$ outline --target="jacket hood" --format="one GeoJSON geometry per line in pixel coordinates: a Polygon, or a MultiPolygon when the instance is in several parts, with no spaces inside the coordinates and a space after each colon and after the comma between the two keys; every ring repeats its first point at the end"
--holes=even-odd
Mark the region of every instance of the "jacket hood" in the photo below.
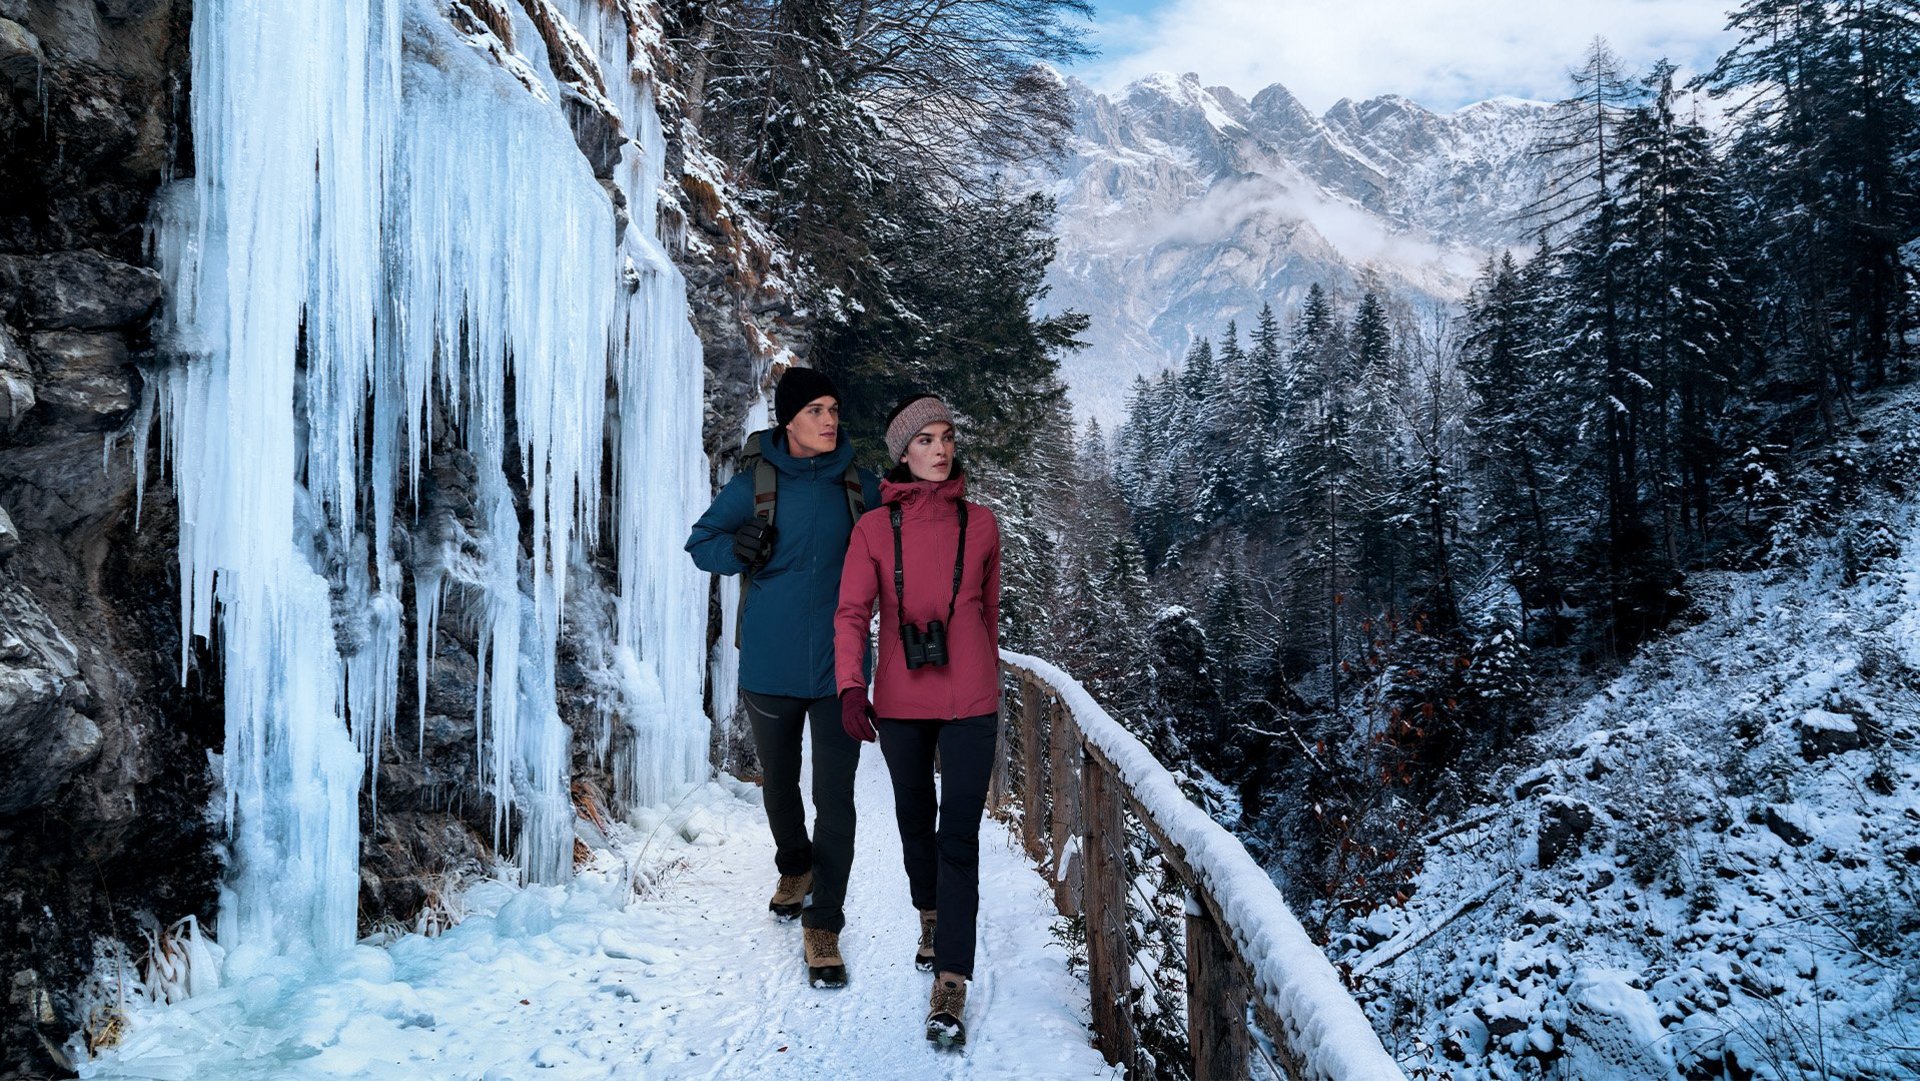
{"type": "Polygon", "coordinates": [[[853,461],[855,450],[843,430],[834,449],[824,454],[809,458],[796,458],[789,452],[787,432],[778,429],[771,438],[762,438],[761,456],[782,475],[795,478],[807,478],[827,474],[839,477],[853,461]]]}
{"type": "Polygon", "coordinates": [[[904,511],[923,506],[932,506],[942,502],[954,503],[964,499],[966,491],[966,477],[957,471],[945,480],[936,482],[919,480],[900,482],[882,480],[880,486],[882,504],[900,502],[904,511]]]}

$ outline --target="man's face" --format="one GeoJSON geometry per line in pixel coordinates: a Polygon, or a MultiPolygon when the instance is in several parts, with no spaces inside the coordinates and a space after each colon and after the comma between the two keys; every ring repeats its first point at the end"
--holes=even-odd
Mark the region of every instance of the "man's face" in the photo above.
{"type": "Polygon", "coordinates": [[[810,457],[832,452],[837,446],[839,415],[839,403],[833,396],[822,396],[807,403],[787,424],[789,452],[797,457],[810,457]]]}

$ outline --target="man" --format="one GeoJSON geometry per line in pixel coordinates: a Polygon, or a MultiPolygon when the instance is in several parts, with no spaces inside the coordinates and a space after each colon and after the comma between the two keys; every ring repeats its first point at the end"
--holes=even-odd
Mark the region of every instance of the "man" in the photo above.
{"type": "Polygon", "coordinates": [[[810,985],[844,987],[847,972],[837,944],[855,837],[854,780],[861,745],[843,730],[835,687],[834,616],[843,561],[855,517],[878,501],[877,478],[853,465],[854,451],[839,429],[839,391],[825,375],[797,366],[786,371],[775,391],[776,427],[750,438],[743,469],[723,488],[693,527],[686,549],[704,571],[744,575],[739,684],[764,776],[763,793],[780,877],[768,908],[785,919],[800,915],[810,985]],[[811,724],[815,825],[810,839],[799,785],[803,729],[811,724]]]}

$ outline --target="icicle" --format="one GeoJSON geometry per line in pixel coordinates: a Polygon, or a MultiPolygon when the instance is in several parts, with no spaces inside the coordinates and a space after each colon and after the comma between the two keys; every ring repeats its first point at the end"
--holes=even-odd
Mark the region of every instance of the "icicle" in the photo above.
{"type": "Polygon", "coordinates": [[[235,853],[220,912],[220,936],[237,966],[261,954],[345,947],[355,937],[360,759],[345,730],[328,582],[314,570],[319,554],[295,524],[299,431],[346,409],[341,401],[308,395],[308,416],[290,417],[302,347],[310,384],[347,381],[370,358],[370,303],[378,287],[382,125],[397,103],[397,19],[385,5],[264,3],[208,0],[195,5],[192,30],[196,177],[161,202],[156,254],[173,291],[161,338],[187,365],[166,380],[180,521],[184,668],[190,635],[209,636],[218,604],[224,680],[226,813],[235,853]]]}
{"type": "MultiPolygon", "coordinates": [[[[701,448],[702,381],[686,374],[702,370],[701,348],[688,320],[685,284],[657,236],[658,193],[664,178],[666,147],[651,89],[630,78],[608,79],[607,98],[627,128],[614,178],[627,197],[632,217],[619,242],[628,287],[613,347],[619,398],[615,439],[616,543],[618,574],[616,670],[624,690],[619,712],[631,735],[624,759],[615,762],[616,797],[629,807],[661,801],[674,789],[705,774],[709,727],[701,706],[706,579],[683,554],[685,528],[706,504],[707,459],[701,448]]],[[[627,23],[593,0],[565,0],[557,5],[582,34],[606,72],[645,71],[648,63],[630,52],[634,38],[627,23]]]]}
{"type": "MultiPolygon", "coordinates": [[[[182,677],[196,638],[218,642],[226,688],[225,807],[235,858],[222,894],[220,934],[235,967],[263,954],[341,948],[354,940],[359,783],[391,736],[407,616],[393,536],[400,484],[416,491],[441,407],[478,470],[476,536],[453,523],[439,553],[414,534],[414,649],[422,731],[438,621],[449,590],[477,618],[476,755],[495,807],[496,845],[509,843],[530,879],[556,882],[571,869],[570,734],[555,705],[555,671],[570,568],[599,540],[603,446],[617,454],[611,515],[619,584],[612,660],[630,759],[616,766],[628,798],[651,801],[701,774],[707,727],[699,707],[705,583],[679,551],[680,534],[704,501],[699,348],[687,319],[683,283],[653,233],[664,146],[650,93],[629,77],[628,31],[591,3],[560,4],[581,32],[565,37],[576,63],[592,48],[612,78],[600,103],[635,128],[616,177],[634,216],[623,235],[560,110],[561,88],[538,49],[511,73],[463,39],[427,0],[200,0],[192,15],[195,175],[157,198],[152,248],[169,289],[158,337],[179,366],[151,380],[148,400],[180,506],[182,677]],[[606,432],[608,378],[615,387],[616,430],[606,432]],[[532,521],[523,552],[521,507],[532,521]]],[[[145,431],[135,443],[137,483],[145,487],[145,431]]]]}

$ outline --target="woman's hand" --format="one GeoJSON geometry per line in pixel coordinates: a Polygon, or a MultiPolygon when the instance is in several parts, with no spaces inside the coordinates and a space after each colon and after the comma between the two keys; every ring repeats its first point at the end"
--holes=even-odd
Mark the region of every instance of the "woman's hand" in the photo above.
{"type": "Polygon", "coordinates": [[[850,737],[863,742],[872,742],[878,740],[874,724],[874,713],[869,703],[866,691],[862,688],[849,688],[840,695],[842,728],[850,737]]]}

